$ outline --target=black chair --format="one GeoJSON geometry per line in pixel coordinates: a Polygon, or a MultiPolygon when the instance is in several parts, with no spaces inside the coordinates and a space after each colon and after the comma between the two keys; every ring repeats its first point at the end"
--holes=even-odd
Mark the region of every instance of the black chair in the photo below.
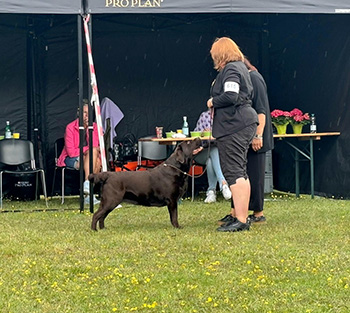
{"type": "Polygon", "coordinates": [[[39,168],[37,170],[34,155],[34,151],[33,144],[30,140],[14,139],[7,139],[3,140],[0,140],[0,163],[6,166],[11,167],[18,167],[14,170],[4,169],[0,171],[0,208],[2,208],[3,188],[3,174],[15,175],[20,174],[36,174],[36,185],[35,200],[37,196],[38,182],[38,175],[40,172],[41,176],[42,187],[46,203],[46,206],[48,206],[47,199],[46,184],[45,179],[45,174],[44,170],[39,168]],[[26,169],[17,169],[21,167],[26,169]],[[23,165],[27,165],[26,167],[23,165]]]}
{"type": "Polygon", "coordinates": [[[202,173],[199,177],[203,175],[203,173],[206,169],[206,164],[208,160],[208,148],[204,148],[201,152],[196,155],[195,156],[193,160],[193,164],[191,168],[192,188],[191,194],[192,198],[192,203],[194,200],[194,187],[195,183],[194,182],[195,178],[195,174],[194,174],[196,166],[197,167],[201,167],[202,169],[202,173]]]}
{"type": "Polygon", "coordinates": [[[61,152],[62,152],[64,145],[64,137],[57,139],[54,144],[55,160],[55,166],[53,178],[51,197],[52,195],[53,197],[56,178],[56,174],[57,170],[61,170],[61,204],[65,203],[64,202],[65,190],[65,171],[68,170],[79,173],[79,172],[74,169],[64,166],[65,167],[59,166],[58,167],[57,162],[61,152]]]}
{"type": "MultiPolygon", "coordinates": [[[[139,140],[138,143],[138,165],[137,169],[144,168],[150,168],[154,167],[153,162],[151,166],[150,164],[149,166],[148,161],[163,161],[167,159],[168,155],[167,145],[163,145],[158,143],[159,142],[151,141],[145,141],[139,140]],[[142,164],[142,160],[146,160],[146,164],[142,164]]],[[[144,137],[147,138],[152,138],[150,137],[144,137]]]]}

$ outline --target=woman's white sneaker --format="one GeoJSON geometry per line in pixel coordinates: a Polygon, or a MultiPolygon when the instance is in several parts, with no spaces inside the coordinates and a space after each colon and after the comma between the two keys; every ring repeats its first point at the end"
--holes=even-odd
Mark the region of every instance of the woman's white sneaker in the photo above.
{"type": "Polygon", "coordinates": [[[90,185],[88,180],[85,180],[83,184],[83,191],[85,195],[89,195],[90,191],[90,185]]]}
{"type": "Polygon", "coordinates": [[[207,191],[207,196],[205,200],[204,199],[204,203],[212,203],[216,202],[216,194],[214,190],[211,190],[207,191]]]}
{"type": "Polygon", "coordinates": [[[222,193],[224,198],[227,200],[231,199],[232,195],[230,189],[227,184],[223,184],[222,193]]]}
{"type": "MultiPolygon", "coordinates": [[[[90,195],[86,195],[84,199],[84,204],[90,204],[90,195]]],[[[96,205],[100,203],[100,202],[95,196],[94,194],[93,199],[93,204],[96,205]]]]}

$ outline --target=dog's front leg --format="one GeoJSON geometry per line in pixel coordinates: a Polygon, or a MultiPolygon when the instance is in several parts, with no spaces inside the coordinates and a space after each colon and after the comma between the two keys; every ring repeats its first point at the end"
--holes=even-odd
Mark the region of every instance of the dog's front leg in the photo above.
{"type": "Polygon", "coordinates": [[[178,213],[177,202],[173,202],[169,204],[168,205],[168,209],[170,217],[171,224],[176,228],[180,228],[179,224],[178,223],[178,213]]]}

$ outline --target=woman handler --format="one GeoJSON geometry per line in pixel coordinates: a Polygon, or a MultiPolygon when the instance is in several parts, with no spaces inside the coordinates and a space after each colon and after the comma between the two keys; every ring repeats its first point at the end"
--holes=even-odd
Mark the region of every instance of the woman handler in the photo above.
{"type": "Polygon", "coordinates": [[[217,231],[236,231],[249,230],[250,225],[247,219],[250,194],[250,184],[247,172],[247,151],[256,133],[258,122],[257,114],[251,105],[252,101],[253,89],[248,70],[243,62],[244,56],[235,42],[231,38],[223,37],[216,40],[213,44],[210,51],[214,64],[214,68],[219,72],[211,87],[211,97],[207,102],[207,106],[214,109],[213,126],[213,135],[217,140],[221,167],[231,191],[236,217],[219,227],[217,231]]]}

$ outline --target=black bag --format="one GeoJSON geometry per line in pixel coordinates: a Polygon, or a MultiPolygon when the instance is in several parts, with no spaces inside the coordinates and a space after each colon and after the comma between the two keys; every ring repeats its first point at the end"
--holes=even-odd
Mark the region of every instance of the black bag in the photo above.
{"type": "Polygon", "coordinates": [[[27,200],[31,201],[37,199],[38,199],[38,195],[36,193],[36,174],[32,173],[18,173],[14,174],[11,174],[11,183],[12,187],[9,193],[8,192],[8,197],[15,200],[27,200]]]}
{"type": "Polygon", "coordinates": [[[127,133],[121,140],[115,140],[113,144],[113,151],[112,153],[113,157],[115,163],[117,161],[122,162],[129,161],[133,161],[137,160],[137,153],[138,153],[136,137],[131,133],[127,133]]]}
{"type": "MultiPolygon", "coordinates": [[[[36,191],[36,173],[3,173],[3,197],[13,200],[34,200],[39,197],[38,189],[36,191]]],[[[0,169],[4,170],[15,171],[13,172],[30,170],[31,168],[29,163],[24,163],[19,165],[13,166],[0,164],[0,169]]]]}

